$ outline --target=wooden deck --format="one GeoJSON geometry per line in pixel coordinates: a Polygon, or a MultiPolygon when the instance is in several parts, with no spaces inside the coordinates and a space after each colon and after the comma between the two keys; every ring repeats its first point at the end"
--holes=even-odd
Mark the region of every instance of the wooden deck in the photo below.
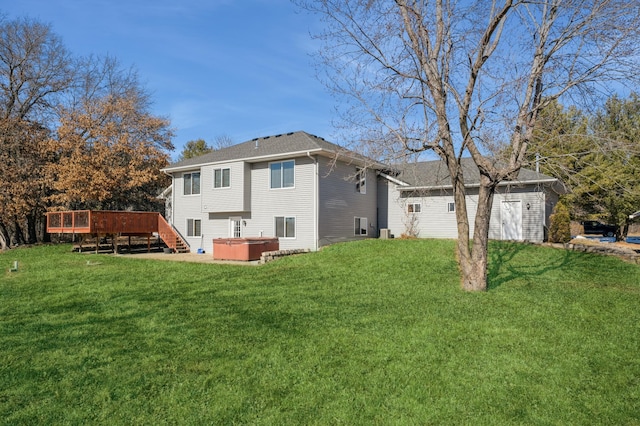
{"type": "MultiPolygon", "coordinates": [[[[52,212],[47,213],[47,233],[65,233],[96,237],[96,248],[99,244],[99,239],[109,237],[114,238],[120,236],[141,236],[149,238],[154,234],[158,234],[168,247],[176,251],[183,252],[189,252],[188,245],[175,229],[157,212],[96,211],[88,210],[52,212]]],[[[117,246],[113,249],[117,251],[117,246]]]]}

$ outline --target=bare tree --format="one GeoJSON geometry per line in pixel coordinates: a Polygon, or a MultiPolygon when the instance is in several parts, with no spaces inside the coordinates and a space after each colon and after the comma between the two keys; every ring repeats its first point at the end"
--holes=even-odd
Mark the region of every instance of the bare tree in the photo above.
{"type": "Polygon", "coordinates": [[[25,18],[0,22],[0,119],[10,118],[34,121],[52,110],[58,96],[69,88],[74,80],[74,75],[71,57],[58,36],[52,32],[50,26],[25,18]]]}
{"type": "Polygon", "coordinates": [[[461,272],[461,285],[464,290],[481,291],[487,289],[487,249],[490,214],[496,187],[501,181],[514,179],[523,165],[539,112],[549,103],[561,97],[573,101],[598,95],[637,81],[640,19],[640,4],[635,0],[499,0],[477,2],[437,0],[323,0],[311,1],[299,0],[304,8],[320,14],[326,25],[318,37],[324,41],[321,64],[329,85],[346,102],[343,126],[362,141],[370,144],[368,152],[380,151],[387,157],[419,153],[428,150],[435,152],[447,166],[453,188],[458,228],[457,255],[461,272]],[[471,156],[480,171],[480,185],[473,237],[467,217],[465,177],[459,160],[464,156],[471,156]]]}
{"type": "Polygon", "coordinates": [[[229,147],[235,144],[235,143],[232,137],[227,134],[222,133],[224,134],[217,135],[214,139],[213,144],[213,148],[214,150],[218,150],[229,147]]]}
{"type": "Polygon", "coordinates": [[[9,243],[18,244],[37,241],[37,222],[42,223],[44,207],[42,203],[45,193],[41,171],[43,159],[41,154],[42,142],[46,140],[50,122],[59,98],[74,82],[74,73],[69,53],[48,25],[27,19],[4,21],[0,19],[0,248],[5,248],[9,243]]]}

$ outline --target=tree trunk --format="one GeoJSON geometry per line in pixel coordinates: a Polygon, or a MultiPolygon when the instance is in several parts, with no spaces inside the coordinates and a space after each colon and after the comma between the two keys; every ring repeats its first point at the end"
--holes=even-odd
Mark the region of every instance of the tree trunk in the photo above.
{"type": "Polygon", "coordinates": [[[462,280],[462,288],[465,288],[466,277],[470,277],[473,273],[472,257],[472,253],[470,249],[470,230],[467,211],[464,182],[461,172],[458,167],[454,166],[449,168],[452,179],[458,235],[457,244],[457,258],[462,280]]]}
{"type": "Polygon", "coordinates": [[[47,222],[46,217],[40,219],[38,223],[39,233],[41,236],[41,241],[44,243],[50,243],[51,241],[51,236],[47,231],[47,222]]]}
{"type": "Polygon", "coordinates": [[[21,245],[25,244],[25,241],[24,234],[17,218],[15,218],[14,221],[14,225],[12,241],[13,245],[21,245]]]}
{"type": "Polygon", "coordinates": [[[3,251],[8,249],[8,245],[7,241],[9,240],[9,235],[6,228],[2,222],[0,220],[0,251],[3,251]]]}
{"type": "Polygon", "coordinates": [[[27,244],[34,244],[38,242],[37,233],[37,215],[35,212],[27,215],[27,244]]]}
{"type": "MultiPolygon", "coordinates": [[[[469,254],[469,242],[468,237],[469,233],[468,220],[466,226],[466,238],[460,225],[460,218],[458,218],[458,230],[459,234],[458,243],[458,254],[461,272],[461,288],[466,291],[486,291],[488,286],[487,276],[488,266],[488,238],[490,219],[490,215],[495,191],[495,187],[488,182],[488,178],[482,177],[479,191],[472,246],[469,254]],[[467,255],[461,255],[462,246],[460,242],[466,240],[467,255]]],[[[464,204],[465,216],[466,214],[466,199],[464,204]]]]}

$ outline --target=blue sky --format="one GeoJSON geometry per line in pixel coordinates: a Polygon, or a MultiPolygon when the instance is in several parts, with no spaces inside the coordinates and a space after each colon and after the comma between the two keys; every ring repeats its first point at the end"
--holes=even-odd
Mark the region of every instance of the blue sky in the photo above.
{"type": "Polygon", "coordinates": [[[257,137],[301,130],[331,139],[334,102],[324,86],[316,79],[313,55],[317,49],[309,34],[318,23],[316,18],[300,11],[288,0],[20,0],[3,2],[0,11],[8,19],[27,16],[50,24],[71,52],[77,55],[108,55],[116,57],[123,67],[135,66],[143,84],[152,94],[154,114],[169,117],[176,134],[174,159],[186,141],[202,138],[211,143],[219,135],[228,135],[237,143],[257,137]]]}

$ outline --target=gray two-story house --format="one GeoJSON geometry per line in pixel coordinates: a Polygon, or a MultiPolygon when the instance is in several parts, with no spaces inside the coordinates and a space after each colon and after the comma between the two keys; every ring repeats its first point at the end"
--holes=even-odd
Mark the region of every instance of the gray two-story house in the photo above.
{"type": "Polygon", "coordinates": [[[303,132],[293,132],[285,134],[258,138],[173,164],[162,170],[173,177],[172,190],[168,192],[172,209],[170,221],[188,242],[193,252],[199,248],[211,252],[214,238],[278,237],[281,249],[307,248],[314,250],[331,243],[378,236],[376,168],[367,163],[367,159],[319,137],[303,132]]]}
{"type": "MultiPolygon", "coordinates": [[[[255,139],[170,165],[163,171],[173,177],[171,190],[164,193],[171,208],[170,221],[186,240],[192,251],[200,249],[211,253],[215,238],[278,237],[280,249],[316,249],[332,243],[386,235],[449,238],[457,238],[455,206],[446,167],[438,161],[416,163],[390,167],[373,161],[316,136],[301,131],[255,139]]],[[[542,241],[553,208],[564,188],[556,179],[523,168],[517,180],[500,184],[495,198],[490,227],[490,239],[542,241]]],[[[475,216],[474,201],[477,197],[477,169],[470,159],[464,160],[469,218],[472,228],[475,216]]]]}

